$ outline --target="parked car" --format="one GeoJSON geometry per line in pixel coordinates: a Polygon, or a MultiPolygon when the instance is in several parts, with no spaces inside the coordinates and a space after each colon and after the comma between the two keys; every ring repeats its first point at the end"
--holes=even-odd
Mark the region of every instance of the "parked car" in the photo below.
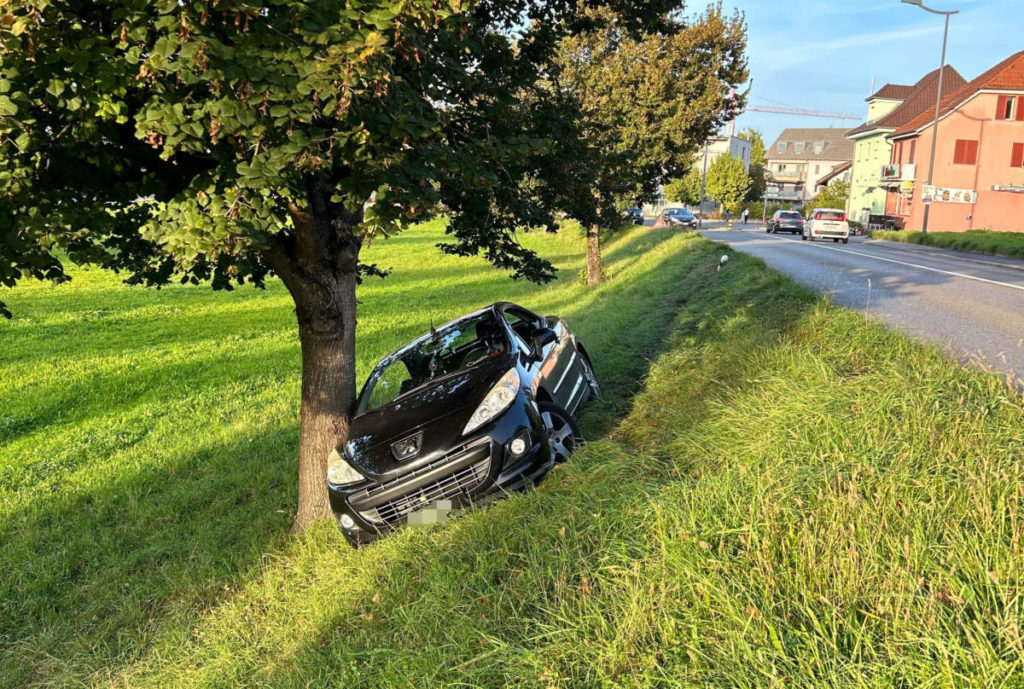
{"type": "Polygon", "coordinates": [[[779,210],[770,218],[766,221],[766,232],[772,233],[785,232],[789,232],[793,234],[802,234],[804,227],[804,218],[798,211],[784,210],[779,210]]]}
{"type": "Polygon", "coordinates": [[[836,243],[841,241],[845,244],[849,242],[850,228],[844,211],[833,209],[815,209],[809,217],[809,221],[805,223],[802,235],[803,240],[827,239],[831,238],[836,243]]]}
{"type": "Polygon", "coordinates": [[[641,208],[637,207],[633,207],[626,210],[626,218],[627,222],[638,225],[642,225],[644,222],[644,216],[641,208]]]}
{"type": "Polygon", "coordinates": [[[349,429],[349,440],[330,455],[327,476],[330,504],[342,531],[352,545],[367,543],[406,523],[421,510],[455,508],[535,483],[557,463],[567,461],[580,440],[577,418],[585,404],[600,392],[590,356],[562,318],[540,316],[512,303],[499,303],[436,329],[389,355],[374,368],[359,394],[349,429]]]}
{"type": "Polygon", "coordinates": [[[692,212],[685,208],[681,207],[671,207],[663,210],[659,217],[662,226],[677,227],[682,227],[694,229],[698,226],[698,221],[692,212]]]}

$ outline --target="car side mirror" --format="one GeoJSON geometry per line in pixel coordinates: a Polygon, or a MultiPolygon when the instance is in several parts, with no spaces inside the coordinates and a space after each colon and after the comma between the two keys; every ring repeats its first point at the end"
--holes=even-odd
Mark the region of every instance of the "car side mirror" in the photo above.
{"type": "Polygon", "coordinates": [[[551,328],[542,327],[535,331],[533,338],[534,349],[537,354],[540,355],[544,348],[550,344],[558,340],[558,334],[551,328]]]}

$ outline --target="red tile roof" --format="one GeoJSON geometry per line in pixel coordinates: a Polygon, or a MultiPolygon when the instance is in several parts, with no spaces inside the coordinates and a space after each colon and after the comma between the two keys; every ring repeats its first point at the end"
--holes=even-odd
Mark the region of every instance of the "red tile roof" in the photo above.
{"type": "MultiPolygon", "coordinates": [[[[867,132],[882,129],[897,129],[907,124],[923,112],[931,108],[933,113],[937,91],[939,70],[935,69],[913,86],[903,103],[888,114],[872,122],[868,122],[857,127],[847,134],[851,137],[867,132]]],[[[947,65],[944,70],[943,91],[949,93],[966,84],[965,79],[951,66],[947,65]]]]}
{"type": "Polygon", "coordinates": [[[890,83],[885,85],[879,90],[867,98],[868,101],[878,99],[902,100],[907,97],[914,88],[914,86],[893,84],[890,83]]]}
{"type": "MultiPolygon", "coordinates": [[[[957,109],[977,93],[983,90],[1024,90],[1024,50],[1013,55],[984,73],[974,80],[952,91],[943,98],[940,110],[940,117],[949,114],[957,109]]],[[[898,138],[917,133],[921,129],[931,124],[934,119],[934,110],[926,109],[909,122],[897,130],[890,138],[898,138]]]]}

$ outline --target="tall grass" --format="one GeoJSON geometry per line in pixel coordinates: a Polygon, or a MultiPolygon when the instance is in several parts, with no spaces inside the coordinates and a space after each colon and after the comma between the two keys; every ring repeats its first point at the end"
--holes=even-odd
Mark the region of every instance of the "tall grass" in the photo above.
{"type": "Polygon", "coordinates": [[[932,232],[926,233],[911,231],[875,231],[871,234],[873,238],[917,244],[1010,257],[1024,257],[1024,233],[1002,232],[986,230],[973,230],[964,232],[932,232]]]}
{"type": "MultiPolygon", "coordinates": [[[[285,525],[286,514],[266,521],[260,494],[204,512],[191,528],[147,533],[149,553],[135,560],[127,581],[111,576],[94,587],[100,606],[87,597],[34,597],[28,609],[47,624],[5,612],[4,676],[12,686],[25,682],[149,687],[1022,687],[1024,405],[998,378],[955,366],[937,349],[918,345],[796,287],[755,259],[736,253],[722,272],[715,272],[723,249],[698,238],[638,231],[623,238],[610,272],[617,275],[600,293],[563,283],[535,295],[570,299],[573,322],[601,347],[594,358],[625,407],[600,409],[587,420],[591,441],[537,491],[516,496],[431,530],[408,530],[366,550],[349,551],[331,524],[293,541],[273,535],[285,525]],[[226,540],[220,518],[262,520],[268,536],[214,565],[226,540]],[[642,304],[659,304],[659,318],[637,329],[631,327],[642,304]],[[183,538],[190,558],[167,552],[167,537],[183,538]],[[630,242],[661,242],[642,253],[630,242]],[[118,634],[105,627],[105,615],[117,620],[118,634]]],[[[135,532],[117,522],[87,522],[101,536],[107,574],[122,574],[120,539],[135,532]]],[[[69,574],[38,569],[25,577],[17,566],[2,580],[44,581],[52,591],[89,580],[88,569],[69,574]]],[[[168,490],[162,483],[182,480],[164,473],[137,498],[141,505],[168,490]]],[[[213,471],[190,477],[187,485],[208,500],[213,471]]],[[[72,514],[73,533],[85,526],[72,514]]]]}

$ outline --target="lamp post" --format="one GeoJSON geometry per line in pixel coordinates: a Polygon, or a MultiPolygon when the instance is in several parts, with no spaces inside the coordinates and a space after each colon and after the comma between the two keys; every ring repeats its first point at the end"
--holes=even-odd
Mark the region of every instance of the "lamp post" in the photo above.
{"type": "MultiPolygon", "coordinates": [[[[931,153],[929,163],[928,186],[933,186],[933,179],[938,138],[937,131],[940,114],[947,46],[950,17],[960,11],[942,11],[933,9],[925,5],[923,0],[901,0],[905,4],[915,5],[928,12],[945,16],[945,27],[940,67],[935,112],[932,135],[931,153]]],[[[931,204],[925,204],[922,232],[927,234],[928,228],[931,204]]]]}

